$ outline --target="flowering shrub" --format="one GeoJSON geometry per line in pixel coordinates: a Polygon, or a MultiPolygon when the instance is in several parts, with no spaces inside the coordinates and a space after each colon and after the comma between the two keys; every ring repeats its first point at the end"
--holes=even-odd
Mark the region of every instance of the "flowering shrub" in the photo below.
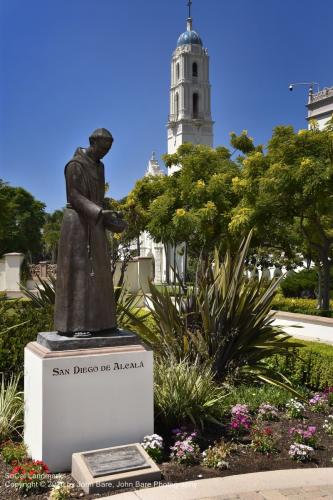
{"type": "Polygon", "coordinates": [[[241,434],[249,430],[251,426],[251,418],[249,412],[248,406],[245,404],[237,404],[231,408],[231,421],[230,426],[232,431],[237,434],[241,434]]]}
{"type": "Polygon", "coordinates": [[[152,434],[154,435],[149,435],[145,436],[143,442],[141,443],[143,448],[145,449],[151,458],[157,462],[160,462],[162,458],[163,450],[163,438],[157,434],[152,434]]]}
{"type": "Polygon", "coordinates": [[[188,433],[183,431],[179,429],[175,429],[173,432],[177,440],[174,445],[170,449],[171,451],[170,458],[175,461],[182,464],[191,464],[196,463],[200,461],[200,449],[198,445],[195,441],[197,434],[196,432],[188,433]]]}
{"type": "Polygon", "coordinates": [[[316,432],[317,430],[315,426],[307,426],[303,425],[303,426],[294,427],[289,430],[289,434],[291,435],[295,443],[298,443],[308,445],[312,447],[315,447],[317,441],[316,432]]]}
{"type": "Polygon", "coordinates": [[[312,447],[307,445],[298,443],[295,443],[291,445],[288,453],[291,458],[298,461],[306,461],[311,460],[314,451],[312,447]]]}
{"type": "Polygon", "coordinates": [[[50,500],[66,500],[70,498],[73,487],[71,484],[67,484],[61,481],[59,481],[52,489],[50,495],[50,500]]]}
{"type": "Polygon", "coordinates": [[[326,394],[320,393],[319,394],[315,394],[309,401],[309,405],[310,405],[312,411],[317,412],[322,412],[327,410],[328,408],[328,399],[326,394]]]}
{"type": "Polygon", "coordinates": [[[263,453],[272,453],[275,449],[275,441],[271,427],[259,427],[257,426],[252,428],[251,433],[251,441],[252,439],[251,445],[255,451],[263,453]]]}
{"type": "Polygon", "coordinates": [[[176,210],[176,214],[178,217],[182,217],[186,215],[186,213],[185,209],[181,208],[180,208],[176,210]]]}
{"type": "Polygon", "coordinates": [[[263,403],[259,406],[258,413],[258,417],[264,420],[268,420],[272,421],[274,420],[278,420],[279,416],[278,415],[278,410],[275,406],[270,404],[271,403],[263,403]]]}
{"type": "Polygon", "coordinates": [[[323,425],[323,429],[330,435],[333,435],[333,415],[331,414],[332,415],[328,415],[327,420],[326,418],[323,425]]]}
{"type": "Polygon", "coordinates": [[[14,483],[16,487],[23,491],[27,492],[32,489],[37,490],[44,486],[46,486],[47,474],[49,474],[49,470],[46,464],[42,461],[35,460],[37,461],[28,461],[20,465],[15,466],[11,471],[10,476],[14,483]]]}
{"type": "Polygon", "coordinates": [[[223,441],[215,442],[214,446],[209,446],[202,454],[203,459],[202,464],[210,468],[221,469],[225,469],[229,467],[229,463],[225,460],[230,454],[233,448],[233,445],[223,441]]]}
{"type": "Polygon", "coordinates": [[[303,404],[296,399],[292,398],[286,403],[286,412],[288,417],[291,418],[301,418],[304,416],[304,412],[305,408],[303,404]]]}

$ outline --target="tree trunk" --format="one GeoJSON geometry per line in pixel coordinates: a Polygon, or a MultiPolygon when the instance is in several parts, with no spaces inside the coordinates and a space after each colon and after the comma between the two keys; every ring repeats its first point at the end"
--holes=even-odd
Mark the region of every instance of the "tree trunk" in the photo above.
{"type": "Polygon", "coordinates": [[[137,239],[137,256],[140,257],[141,248],[140,245],[140,236],[138,236],[137,239]]]}
{"type": "Polygon", "coordinates": [[[166,259],[166,280],[167,284],[170,284],[170,253],[169,244],[167,243],[165,244],[164,244],[166,259]]]}
{"type": "Polygon", "coordinates": [[[176,255],[176,245],[174,245],[173,248],[173,284],[176,285],[177,279],[176,273],[177,273],[176,255]]]}
{"type": "Polygon", "coordinates": [[[184,286],[187,282],[187,263],[188,257],[187,244],[185,241],[184,256],[184,264],[183,281],[184,286]]]}

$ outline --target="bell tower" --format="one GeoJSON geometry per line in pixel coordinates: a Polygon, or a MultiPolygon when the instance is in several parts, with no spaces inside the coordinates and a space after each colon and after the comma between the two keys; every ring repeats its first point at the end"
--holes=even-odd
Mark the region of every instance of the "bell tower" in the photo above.
{"type": "MultiPolygon", "coordinates": [[[[186,31],[179,36],[176,48],[173,53],[171,64],[170,111],[167,127],[168,133],[168,154],[175,153],[181,144],[188,142],[213,146],[213,122],[211,116],[211,88],[209,80],[209,58],[207,49],[203,47],[202,41],[197,32],[192,29],[191,0],[188,1],[189,12],[186,31]]],[[[179,167],[173,167],[169,169],[169,175],[180,168],[179,167]]]]}

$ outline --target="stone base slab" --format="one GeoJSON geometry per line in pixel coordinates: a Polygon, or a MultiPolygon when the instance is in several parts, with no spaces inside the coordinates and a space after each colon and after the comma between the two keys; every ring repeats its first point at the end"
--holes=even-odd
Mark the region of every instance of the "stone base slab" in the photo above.
{"type": "Polygon", "coordinates": [[[124,346],[61,351],[52,351],[36,342],[32,342],[25,347],[25,409],[24,440],[33,459],[45,461],[52,472],[70,471],[72,454],[78,452],[103,448],[141,441],[145,435],[153,433],[153,353],[142,345],[124,346]]]}
{"type": "Polygon", "coordinates": [[[133,345],[140,344],[140,341],[137,335],[132,332],[120,329],[113,331],[106,331],[94,333],[89,337],[81,338],[67,336],[54,332],[42,332],[37,335],[37,342],[52,351],[57,351],[95,348],[110,347],[115,347],[125,345],[133,345]]]}

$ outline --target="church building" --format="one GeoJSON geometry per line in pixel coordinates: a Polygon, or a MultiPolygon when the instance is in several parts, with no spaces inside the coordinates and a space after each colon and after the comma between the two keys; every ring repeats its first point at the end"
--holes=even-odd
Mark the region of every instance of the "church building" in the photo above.
{"type": "MultiPolygon", "coordinates": [[[[188,0],[189,14],[186,23],[186,30],[179,36],[176,47],[173,53],[171,63],[170,105],[167,126],[167,154],[175,153],[180,145],[188,142],[213,146],[213,123],[211,115],[211,88],[209,80],[209,61],[208,50],[203,45],[202,39],[192,26],[191,7],[192,1],[188,0]]],[[[166,282],[166,256],[163,244],[155,242],[150,236],[148,232],[144,232],[141,236],[141,255],[154,258],[154,282],[166,282]]],[[[145,175],[164,175],[153,153],[148,165],[145,175]]],[[[176,250],[176,264],[178,273],[182,276],[184,269],[184,262],[182,244],[176,250]]],[[[172,166],[168,171],[168,175],[172,175],[181,166],[172,166]]]]}
{"type": "Polygon", "coordinates": [[[325,88],[315,93],[309,91],[308,105],[307,103],[308,113],[307,118],[310,127],[310,121],[314,119],[317,121],[320,130],[324,129],[324,128],[328,121],[332,118],[333,114],[333,87],[328,87],[330,88],[325,88]]]}

